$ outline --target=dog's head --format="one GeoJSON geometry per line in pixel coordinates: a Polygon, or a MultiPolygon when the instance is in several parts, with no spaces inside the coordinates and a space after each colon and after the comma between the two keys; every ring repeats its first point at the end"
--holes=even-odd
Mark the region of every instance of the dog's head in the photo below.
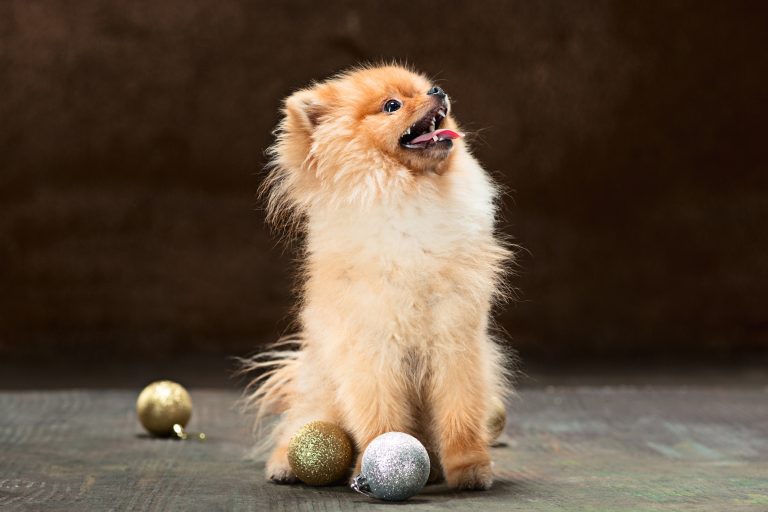
{"type": "Polygon", "coordinates": [[[277,131],[277,143],[272,147],[273,165],[282,170],[281,179],[290,179],[295,187],[334,188],[336,198],[368,197],[375,193],[385,193],[392,187],[434,178],[448,171],[455,153],[463,149],[462,135],[452,117],[450,100],[445,92],[425,77],[400,66],[386,66],[355,69],[296,92],[285,100],[284,117],[277,131]]]}

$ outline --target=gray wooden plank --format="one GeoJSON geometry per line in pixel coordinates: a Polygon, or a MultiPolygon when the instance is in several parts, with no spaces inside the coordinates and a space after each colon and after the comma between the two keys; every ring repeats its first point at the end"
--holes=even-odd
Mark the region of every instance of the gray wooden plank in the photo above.
{"type": "MultiPolygon", "coordinates": [[[[523,390],[511,406],[505,446],[493,448],[498,481],[490,492],[458,493],[441,486],[431,486],[401,507],[406,510],[515,510],[538,511],[567,510],[718,510],[768,511],[768,390],[761,388],[588,388],[567,387],[523,390]]],[[[154,439],[142,433],[133,410],[137,393],[111,390],[101,391],[74,390],[0,393],[0,510],[130,510],[134,511],[197,510],[293,510],[322,511],[383,510],[390,505],[370,500],[343,487],[276,486],[263,481],[263,461],[244,459],[252,439],[247,421],[232,407],[238,396],[232,391],[192,389],[195,410],[189,429],[206,431],[210,439],[204,443],[154,439]]]]}

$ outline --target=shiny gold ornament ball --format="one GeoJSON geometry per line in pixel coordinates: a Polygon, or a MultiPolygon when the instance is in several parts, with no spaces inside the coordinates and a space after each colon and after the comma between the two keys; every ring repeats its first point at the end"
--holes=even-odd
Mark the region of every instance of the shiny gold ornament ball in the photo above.
{"type": "Polygon", "coordinates": [[[139,420],[147,431],[158,436],[169,436],[174,434],[174,425],[180,425],[183,429],[191,417],[192,407],[191,397],[184,387],[175,382],[167,380],[153,382],[142,390],[138,398],[136,407],[139,420]]]}
{"type": "Polygon", "coordinates": [[[506,424],[506,410],[504,404],[501,399],[497,397],[493,397],[490,404],[491,412],[488,422],[488,428],[491,443],[495,442],[502,433],[504,432],[506,424]]]}
{"type": "Polygon", "coordinates": [[[288,447],[288,458],[291,469],[302,482],[313,486],[325,485],[335,482],[344,476],[352,464],[353,452],[352,444],[347,434],[339,427],[332,423],[321,421],[316,421],[304,425],[292,438],[288,447]]]}

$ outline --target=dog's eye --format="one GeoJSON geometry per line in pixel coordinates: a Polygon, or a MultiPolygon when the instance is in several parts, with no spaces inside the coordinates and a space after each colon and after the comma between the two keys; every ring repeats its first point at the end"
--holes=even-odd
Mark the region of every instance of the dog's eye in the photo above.
{"type": "Polygon", "coordinates": [[[393,99],[389,99],[391,100],[386,101],[383,107],[383,111],[387,113],[392,113],[398,110],[402,105],[400,101],[393,99]]]}

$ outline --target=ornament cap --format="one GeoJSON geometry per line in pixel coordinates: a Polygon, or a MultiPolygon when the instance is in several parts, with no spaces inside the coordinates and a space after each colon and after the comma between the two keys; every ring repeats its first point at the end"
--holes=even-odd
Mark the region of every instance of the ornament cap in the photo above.
{"type": "Polygon", "coordinates": [[[374,494],[373,494],[365,476],[360,474],[353,478],[350,484],[351,488],[356,491],[360,493],[369,497],[375,498],[374,494]]]}

